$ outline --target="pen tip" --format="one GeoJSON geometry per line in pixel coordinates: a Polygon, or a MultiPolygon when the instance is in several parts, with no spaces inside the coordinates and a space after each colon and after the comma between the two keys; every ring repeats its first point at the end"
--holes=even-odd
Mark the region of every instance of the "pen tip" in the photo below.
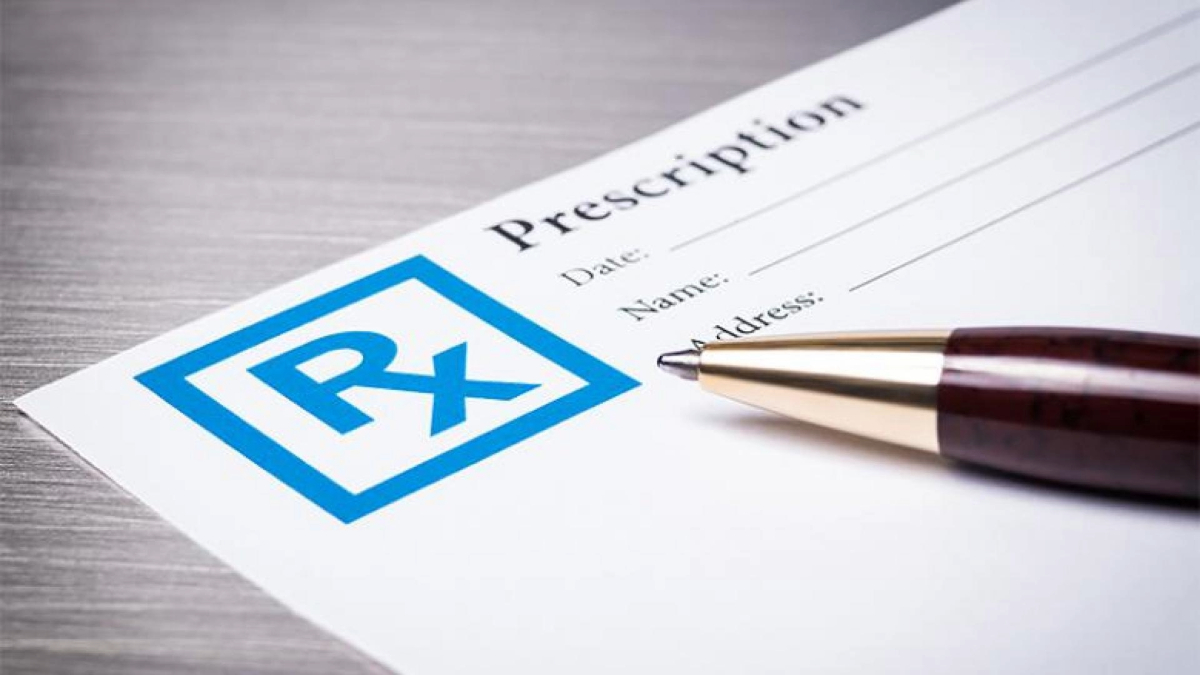
{"type": "Polygon", "coordinates": [[[657,364],[660,369],[667,373],[686,380],[697,380],[700,361],[700,352],[695,349],[662,354],[657,360],[657,364]]]}

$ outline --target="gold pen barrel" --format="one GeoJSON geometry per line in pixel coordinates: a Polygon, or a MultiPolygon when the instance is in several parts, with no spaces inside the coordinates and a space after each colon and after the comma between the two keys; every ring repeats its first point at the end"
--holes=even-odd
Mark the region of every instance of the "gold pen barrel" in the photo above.
{"type": "Polygon", "coordinates": [[[699,355],[698,382],[705,390],[799,420],[897,444],[938,453],[937,390],[945,360],[944,354],[950,331],[852,333],[748,339],[708,343],[699,355]]]}

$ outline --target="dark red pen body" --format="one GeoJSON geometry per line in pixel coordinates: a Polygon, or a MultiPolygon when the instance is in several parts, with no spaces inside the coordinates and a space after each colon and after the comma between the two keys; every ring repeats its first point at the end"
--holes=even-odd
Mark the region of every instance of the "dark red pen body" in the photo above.
{"type": "Polygon", "coordinates": [[[941,453],[958,460],[1045,479],[1087,486],[1194,499],[1200,492],[1200,341],[1193,338],[1157,334],[1081,329],[965,329],[952,332],[947,343],[942,376],[937,388],[938,432],[941,453]]]}

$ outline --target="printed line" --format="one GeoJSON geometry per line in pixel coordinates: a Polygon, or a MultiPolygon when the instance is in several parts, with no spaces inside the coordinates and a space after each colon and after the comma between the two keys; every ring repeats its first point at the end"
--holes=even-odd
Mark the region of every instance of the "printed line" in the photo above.
{"type": "Polygon", "coordinates": [[[1200,121],[1191,124],[1136,151],[1053,190],[982,225],[864,281],[850,288],[848,292],[853,292],[933,255],[1051,199],[1075,188],[1136,158],[1181,138],[1200,128],[1200,121]]]}
{"type": "Polygon", "coordinates": [[[1071,122],[1027,143],[923,191],[836,232],[748,272],[752,276],[842,237],[982,172],[1005,162],[1051,140],[1138,100],[1177,81],[1193,74],[1200,68],[1200,64],[1194,64],[1186,68],[1071,122]]]}
{"type": "Polygon", "coordinates": [[[1200,15],[1200,10],[1191,10],[1132,38],[1116,45],[1028,87],[987,105],[924,134],[909,140],[859,164],[853,166],[779,200],[719,226],[671,246],[668,250],[672,252],[685,248],[778,208],[795,200],[831,185],[875,164],[922,144],[978,118],[987,115],[1073,75],[1099,64],[1148,41],[1194,20],[1200,15]]]}

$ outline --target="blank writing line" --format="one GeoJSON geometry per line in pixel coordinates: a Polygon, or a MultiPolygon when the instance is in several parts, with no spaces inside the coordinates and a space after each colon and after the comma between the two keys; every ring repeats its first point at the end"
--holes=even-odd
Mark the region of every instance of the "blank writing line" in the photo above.
{"type": "Polygon", "coordinates": [[[1043,195],[984,224],[862,282],[848,289],[852,292],[862,288],[979,233],[1085,183],[1140,156],[1189,134],[1200,127],[1200,122],[1195,122],[1190,125],[1156,141],[1136,151],[1043,195]]]}
{"type": "Polygon", "coordinates": [[[671,246],[669,250],[674,252],[771,211],[792,201],[842,180],[870,166],[917,146],[973,120],[1002,108],[1064,79],[1096,65],[1162,34],[1194,20],[1200,11],[1192,10],[1170,20],[1019,91],[976,110],[922,135],[909,140],[882,153],[788,196],[719,226],[671,246]]]}
{"type": "Polygon", "coordinates": [[[993,159],[983,163],[872,215],[865,219],[774,260],[751,271],[751,276],[819,247],[866,226],[971,177],[1011,159],[1085,124],[1125,106],[1177,81],[1193,74],[1200,68],[1200,64],[1194,64],[1186,68],[1071,122],[993,159]]]}

